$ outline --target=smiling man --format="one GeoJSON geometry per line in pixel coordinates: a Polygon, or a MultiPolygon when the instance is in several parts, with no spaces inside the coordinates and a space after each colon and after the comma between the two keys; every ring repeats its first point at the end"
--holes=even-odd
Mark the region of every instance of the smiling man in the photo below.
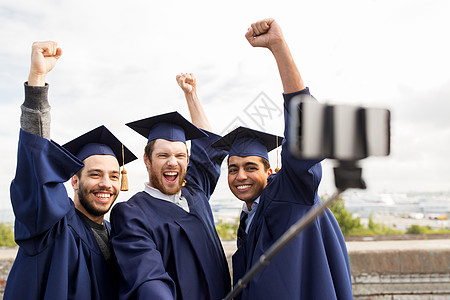
{"type": "MultiPolygon", "coordinates": [[[[270,167],[268,152],[278,147],[282,142],[284,138],[244,127],[238,127],[214,143],[212,147],[228,151],[228,184],[231,192],[240,200],[244,202],[242,209],[240,226],[237,233],[237,240],[238,248],[242,247],[246,240],[246,236],[248,232],[248,228],[254,217],[259,203],[260,197],[267,185],[269,176],[274,173],[270,167]]],[[[235,273],[243,265],[235,266],[235,273]]]]}
{"type": "Polygon", "coordinates": [[[50,140],[50,108],[47,98],[48,85],[44,82],[46,75],[55,65],[62,52],[55,42],[34,42],[32,49],[31,67],[28,81],[25,85],[25,99],[22,108],[16,175],[11,185],[11,200],[15,216],[15,237],[19,250],[6,284],[4,299],[116,299],[118,274],[116,261],[109,241],[110,224],[103,218],[117,197],[120,187],[120,166],[137,158],[105,127],[101,126],[81,136],[61,147],[50,140]],[[73,202],[68,196],[63,183],[70,179],[75,193],[73,202]]]}
{"type": "Polygon", "coordinates": [[[118,260],[121,276],[120,299],[222,299],[229,292],[231,283],[227,262],[215,226],[209,200],[216,186],[220,173],[220,166],[227,152],[210,147],[220,137],[210,132],[206,133],[198,128],[210,131],[210,126],[196,94],[196,81],[192,74],[183,74],[176,77],[185,94],[193,124],[176,112],[160,115],[126,124],[148,140],[144,152],[144,162],[148,172],[148,181],[144,187],[144,191],[138,193],[126,202],[118,203],[112,210],[111,216],[112,230],[112,244],[118,260]],[[191,154],[188,155],[186,140],[191,140],[191,154]]]}
{"type": "MultiPolygon", "coordinates": [[[[228,183],[233,194],[244,202],[238,231],[237,250],[233,257],[233,280],[235,284],[258,262],[260,257],[294,224],[311,209],[323,203],[317,193],[322,174],[320,160],[298,160],[289,150],[289,123],[290,119],[289,104],[293,97],[303,94],[309,96],[309,89],[305,86],[278,24],[274,19],[265,19],[252,24],[246,35],[248,42],[254,47],[263,47],[269,49],[276,60],[284,91],[285,139],[282,144],[281,161],[283,167],[276,173],[272,174],[268,161],[268,152],[280,144],[279,138],[249,129],[239,128],[225,136],[212,146],[229,151],[228,168],[228,183]]],[[[318,218],[286,246],[259,272],[253,278],[235,299],[263,300],[268,299],[352,299],[351,276],[346,246],[338,224],[331,211],[327,209],[322,216],[318,218]]]]}
{"type": "Polygon", "coordinates": [[[266,133],[243,127],[239,127],[229,133],[214,144],[213,147],[227,150],[229,155],[228,162],[228,182],[231,192],[239,199],[245,202],[244,209],[251,211],[252,203],[261,195],[267,184],[267,179],[273,172],[270,166],[268,153],[282,143],[283,138],[266,133]]]}

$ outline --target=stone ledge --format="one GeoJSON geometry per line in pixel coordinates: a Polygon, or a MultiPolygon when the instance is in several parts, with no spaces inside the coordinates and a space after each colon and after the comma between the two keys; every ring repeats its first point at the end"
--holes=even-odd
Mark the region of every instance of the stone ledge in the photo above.
{"type": "Polygon", "coordinates": [[[348,236],[344,237],[346,242],[363,241],[387,241],[410,240],[416,240],[414,241],[423,240],[450,239],[450,233],[444,233],[442,234],[412,234],[390,235],[386,235],[364,236],[348,236]]]}
{"type": "Polygon", "coordinates": [[[358,276],[353,276],[352,281],[355,284],[393,284],[416,283],[416,282],[433,284],[434,283],[450,283],[450,274],[418,274],[396,275],[390,275],[368,274],[362,274],[358,276]]]}
{"type": "MultiPolygon", "coordinates": [[[[373,241],[346,241],[352,275],[353,294],[355,300],[409,300],[422,299],[433,300],[450,299],[450,239],[441,239],[373,241]]],[[[0,247],[0,293],[2,297],[7,277],[17,252],[17,248],[0,247]]],[[[228,259],[231,266],[231,257],[236,249],[236,241],[222,242],[228,259]]]]}
{"type": "Polygon", "coordinates": [[[352,275],[357,276],[364,274],[394,275],[413,274],[448,274],[450,271],[450,240],[433,240],[431,241],[406,241],[362,242],[348,242],[347,244],[352,275]]]}

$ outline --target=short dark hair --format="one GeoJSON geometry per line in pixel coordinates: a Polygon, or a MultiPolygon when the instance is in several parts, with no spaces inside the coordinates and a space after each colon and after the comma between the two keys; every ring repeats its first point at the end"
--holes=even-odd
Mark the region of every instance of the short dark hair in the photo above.
{"type": "Polygon", "coordinates": [[[270,168],[271,167],[269,161],[266,159],[261,157],[261,160],[264,166],[264,170],[267,172],[270,168]]]}
{"type": "Polygon", "coordinates": [[[75,174],[78,178],[79,180],[81,177],[82,171],[84,167],[83,166],[80,170],[75,173],[75,174]]]}

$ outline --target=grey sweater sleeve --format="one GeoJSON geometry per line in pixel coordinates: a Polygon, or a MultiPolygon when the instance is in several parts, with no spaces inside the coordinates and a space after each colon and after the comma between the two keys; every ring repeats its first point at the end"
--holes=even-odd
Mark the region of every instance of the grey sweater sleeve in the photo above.
{"type": "Polygon", "coordinates": [[[48,83],[44,86],[28,86],[26,81],[24,85],[25,91],[25,100],[21,107],[22,112],[20,121],[22,130],[32,134],[38,135],[46,139],[50,139],[50,106],[48,102],[48,83]]]}

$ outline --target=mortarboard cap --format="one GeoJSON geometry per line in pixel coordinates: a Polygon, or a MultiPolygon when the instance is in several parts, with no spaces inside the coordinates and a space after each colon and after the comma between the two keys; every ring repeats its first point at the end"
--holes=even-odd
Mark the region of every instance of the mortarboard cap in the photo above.
{"type": "Polygon", "coordinates": [[[106,127],[102,125],[86,133],[63,145],[63,147],[74,155],[80,160],[82,161],[88,157],[94,155],[111,155],[117,158],[120,166],[122,166],[138,158],[116,138],[106,127]]]}
{"type": "MultiPolygon", "coordinates": [[[[63,147],[74,155],[80,160],[82,161],[88,157],[94,155],[111,155],[116,158],[120,167],[138,158],[116,138],[106,127],[102,125],[63,145],[63,147]]],[[[126,170],[123,167],[121,173],[122,175],[120,191],[128,191],[128,179],[126,170]]]]}
{"type": "Polygon", "coordinates": [[[149,140],[147,141],[149,142],[156,139],[164,139],[170,141],[180,141],[184,143],[188,140],[205,137],[207,136],[207,134],[187,120],[182,115],[177,112],[172,112],[163,114],[132,122],[125,124],[149,140]]]}
{"type": "Polygon", "coordinates": [[[258,156],[269,160],[268,153],[282,144],[283,138],[278,136],[251,129],[242,126],[237,128],[221,138],[221,139],[212,144],[212,147],[218,148],[229,152],[229,156],[237,156],[241,157],[254,156],[258,156]]]}

